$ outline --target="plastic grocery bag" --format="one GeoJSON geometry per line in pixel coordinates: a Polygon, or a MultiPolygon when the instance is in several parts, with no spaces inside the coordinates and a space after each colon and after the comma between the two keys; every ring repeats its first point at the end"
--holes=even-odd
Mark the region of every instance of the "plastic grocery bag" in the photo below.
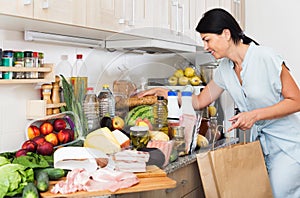
{"type": "Polygon", "coordinates": [[[259,141],[248,143],[241,143],[225,147],[215,150],[208,151],[197,154],[197,160],[200,174],[206,198],[237,198],[241,197],[248,198],[268,198],[273,197],[268,175],[259,141]]]}

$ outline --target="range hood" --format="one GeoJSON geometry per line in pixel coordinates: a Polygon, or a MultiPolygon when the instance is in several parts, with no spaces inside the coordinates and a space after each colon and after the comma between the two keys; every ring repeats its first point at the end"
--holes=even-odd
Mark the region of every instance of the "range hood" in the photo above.
{"type": "Polygon", "coordinates": [[[127,51],[139,53],[148,53],[152,54],[157,53],[195,53],[196,51],[196,46],[187,44],[179,43],[168,41],[154,39],[150,39],[144,38],[145,39],[125,40],[109,40],[105,41],[105,48],[106,48],[110,51],[118,50],[119,51],[127,51]]]}

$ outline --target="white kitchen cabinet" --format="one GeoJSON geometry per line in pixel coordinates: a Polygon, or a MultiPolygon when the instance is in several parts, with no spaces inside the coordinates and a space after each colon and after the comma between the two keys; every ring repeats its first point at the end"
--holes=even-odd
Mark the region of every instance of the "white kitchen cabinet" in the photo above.
{"type": "Polygon", "coordinates": [[[86,0],[35,0],[34,3],[34,18],[37,19],[48,21],[74,25],[85,26],[86,24],[86,0]]]}
{"type": "Polygon", "coordinates": [[[134,29],[146,27],[152,27],[154,18],[154,1],[140,0],[87,0],[87,27],[98,28],[105,30],[116,31],[130,31],[134,29]]]}
{"type": "Polygon", "coordinates": [[[7,14],[17,16],[32,18],[33,16],[33,0],[8,0],[10,1],[4,0],[0,0],[0,13],[5,14],[7,14]]]}

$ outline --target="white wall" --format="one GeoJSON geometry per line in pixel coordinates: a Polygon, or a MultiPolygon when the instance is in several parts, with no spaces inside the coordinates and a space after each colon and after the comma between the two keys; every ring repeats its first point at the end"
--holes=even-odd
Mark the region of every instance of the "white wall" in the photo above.
{"type": "Polygon", "coordinates": [[[270,46],[280,53],[287,61],[287,63],[293,74],[299,85],[300,83],[300,65],[299,61],[300,47],[300,27],[299,22],[300,14],[299,10],[300,6],[300,0],[290,0],[286,1],[280,0],[245,0],[246,4],[246,11],[245,15],[246,21],[246,28],[245,33],[247,34],[262,45],[270,46]]]}

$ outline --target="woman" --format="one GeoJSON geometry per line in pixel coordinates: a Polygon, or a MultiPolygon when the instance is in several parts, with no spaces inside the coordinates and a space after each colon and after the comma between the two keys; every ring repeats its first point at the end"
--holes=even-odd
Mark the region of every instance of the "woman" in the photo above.
{"type": "MultiPolygon", "coordinates": [[[[229,119],[232,124],[228,131],[238,128],[242,130],[251,129],[251,136],[252,140],[259,139],[261,143],[273,191],[274,196],[280,198],[285,197],[300,197],[300,115],[295,113],[300,111],[300,93],[299,88],[291,75],[284,59],[269,48],[260,46],[253,40],[245,35],[236,21],[229,13],[222,9],[214,9],[205,13],[199,23],[196,29],[199,32],[204,43],[204,48],[209,52],[217,59],[221,59],[220,64],[215,73],[214,79],[210,81],[201,94],[197,96],[193,95],[193,108],[200,109],[207,106],[218,98],[224,90],[228,91],[234,100],[241,113],[229,119]]],[[[167,96],[167,90],[162,88],[155,88],[146,91],[139,94],[140,97],[153,94],[167,96]]]]}

